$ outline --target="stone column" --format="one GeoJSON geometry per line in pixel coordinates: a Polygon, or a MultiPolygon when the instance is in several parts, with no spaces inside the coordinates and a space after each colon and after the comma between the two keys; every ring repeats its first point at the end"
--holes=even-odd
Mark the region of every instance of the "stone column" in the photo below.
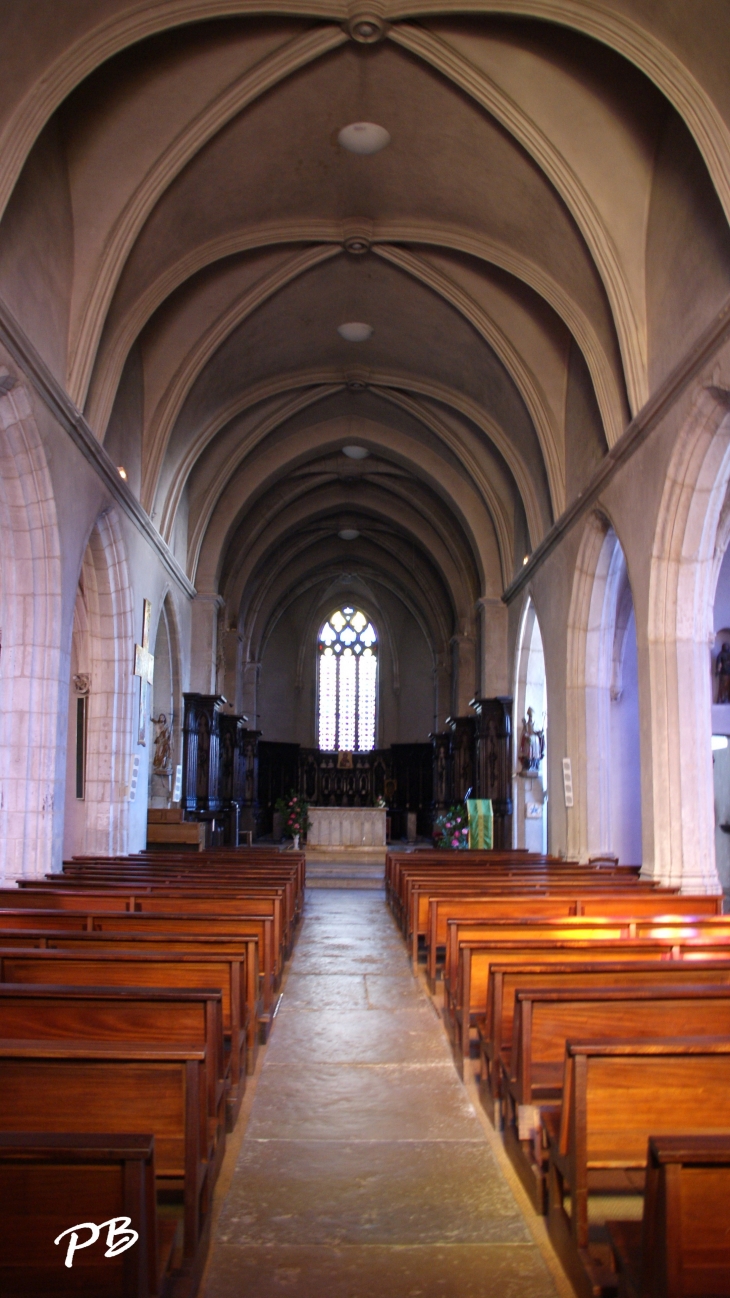
{"type": "Polygon", "coordinates": [[[190,691],[205,694],[217,693],[216,685],[218,654],[219,613],[224,604],[222,596],[213,592],[198,592],[192,604],[190,691]]]}
{"type": "Polygon", "coordinates": [[[508,655],[508,609],[500,597],[484,596],[477,601],[481,622],[480,695],[484,697],[506,696],[510,689],[508,655]]]}
{"type": "Polygon", "coordinates": [[[452,701],[451,716],[462,716],[466,713],[474,693],[476,682],[476,647],[474,637],[465,633],[459,633],[451,638],[452,658],[452,701]]]}
{"type": "Polygon", "coordinates": [[[240,700],[237,697],[236,710],[248,718],[248,724],[251,729],[255,729],[258,723],[258,687],[260,672],[260,662],[249,661],[241,664],[239,676],[240,700]]]}

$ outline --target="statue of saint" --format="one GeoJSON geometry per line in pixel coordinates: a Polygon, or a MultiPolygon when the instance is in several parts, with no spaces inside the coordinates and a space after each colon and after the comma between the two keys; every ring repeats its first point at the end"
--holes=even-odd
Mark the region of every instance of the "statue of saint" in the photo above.
{"type": "Polygon", "coordinates": [[[521,769],[520,774],[524,776],[537,774],[545,749],[545,739],[544,730],[536,730],[534,722],[534,711],[532,707],[527,708],[527,717],[523,720],[519,748],[519,754],[521,769]]]}
{"type": "Polygon", "coordinates": [[[730,643],[724,642],[716,660],[716,673],[718,680],[717,703],[722,704],[730,703],[730,643]]]}
{"type": "Polygon", "coordinates": [[[168,724],[166,714],[160,713],[158,718],[151,717],[151,721],[157,728],[152,766],[154,774],[166,775],[171,773],[172,769],[171,757],[172,753],[172,735],[171,726],[168,724]]]}

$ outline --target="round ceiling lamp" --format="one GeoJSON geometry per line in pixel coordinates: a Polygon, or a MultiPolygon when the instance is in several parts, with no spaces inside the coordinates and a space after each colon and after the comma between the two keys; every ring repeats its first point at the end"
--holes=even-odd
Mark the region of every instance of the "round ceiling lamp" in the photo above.
{"type": "Polygon", "coordinates": [[[348,445],[342,448],[344,455],[354,460],[363,460],[369,457],[370,452],[367,448],[355,445],[348,445]]]}
{"type": "Polygon", "coordinates": [[[361,322],[346,322],[338,326],[337,331],[342,338],[349,342],[362,342],[367,340],[373,335],[373,327],[367,323],[361,322]]]}
{"type": "Polygon", "coordinates": [[[347,125],[340,130],[337,137],[340,145],[348,151],[362,155],[369,155],[377,153],[390,143],[391,137],[388,131],[382,126],[368,122],[356,122],[347,125]]]}
{"type": "Polygon", "coordinates": [[[353,528],[343,528],[338,533],[339,538],[345,541],[351,541],[359,537],[359,531],[353,528]]]}

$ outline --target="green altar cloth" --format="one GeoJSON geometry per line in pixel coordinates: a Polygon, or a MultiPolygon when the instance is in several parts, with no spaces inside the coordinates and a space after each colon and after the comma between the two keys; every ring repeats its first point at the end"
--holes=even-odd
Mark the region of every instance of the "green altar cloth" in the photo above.
{"type": "Polygon", "coordinates": [[[469,850],[493,848],[493,819],[492,802],[488,799],[467,799],[467,809],[469,820],[469,850]]]}

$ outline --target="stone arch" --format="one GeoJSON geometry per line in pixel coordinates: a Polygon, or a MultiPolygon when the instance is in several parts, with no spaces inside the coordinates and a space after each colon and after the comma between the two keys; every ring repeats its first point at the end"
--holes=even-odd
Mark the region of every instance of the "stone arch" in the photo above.
{"type": "Polygon", "coordinates": [[[650,807],[653,850],[648,870],[663,883],[681,886],[684,891],[720,891],[715,863],[713,785],[711,747],[711,680],[707,662],[713,638],[714,593],[719,569],[718,544],[730,474],[730,393],[715,386],[702,389],[677,439],[667,473],[656,529],[650,576],[648,634],[650,677],[651,772],[645,776],[644,807],[650,807]]]}
{"type": "Polygon", "coordinates": [[[633,600],[625,554],[612,524],[602,515],[594,512],[587,522],[576,564],[569,617],[566,690],[567,700],[568,750],[572,758],[575,804],[569,819],[569,853],[581,860],[608,855],[640,855],[641,806],[626,801],[624,772],[631,770],[630,789],[639,784],[638,718],[632,715],[637,702],[635,665],[636,641],[633,600]],[[618,736],[625,730],[633,742],[619,753],[618,736]],[[632,662],[631,680],[623,681],[627,652],[632,662]],[[631,709],[630,723],[624,717],[631,709]],[[625,696],[624,685],[632,687],[625,696]]]}
{"type": "MultiPolygon", "coordinates": [[[[75,629],[85,625],[84,645],[85,661],[84,673],[88,678],[86,773],[83,805],[77,816],[70,815],[64,846],[65,854],[78,853],[118,854],[128,852],[130,779],[133,750],[133,717],[134,685],[132,651],[134,633],[131,590],[125,548],[116,510],[110,509],[101,514],[92,529],[81,568],[75,629]]],[[[82,658],[76,653],[79,667],[82,658]]]]}
{"type": "MultiPolygon", "coordinates": [[[[153,741],[150,751],[149,776],[149,805],[168,807],[172,795],[175,766],[179,759],[182,718],[182,697],[179,635],[173,602],[168,590],[161,604],[153,644],[155,664],[151,717],[165,716],[165,724],[170,730],[170,749],[168,769],[163,773],[155,768],[156,745],[153,741]]],[[[155,728],[153,737],[160,731],[155,728]]]]}
{"type": "Polygon", "coordinates": [[[62,801],[58,762],[58,728],[62,671],[61,636],[61,563],[56,511],[45,451],[24,387],[19,384],[0,396],[0,610],[0,876],[7,881],[22,877],[42,877],[59,858],[62,801]]]}
{"type": "Polygon", "coordinates": [[[513,826],[514,846],[542,852],[547,851],[547,752],[533,778],[525,778],[519,774],[520,766],[519,744],[522,731],[522,722],[529,706],[535,710],[535,725],[547,734],[547,690],[543,642],[536,607],[529,595],[525,602],[520,621],[515,668],[514,699],[515,742],[514,747],[514,813],[513,826]],[[532,806],[542,805],[541,820],[527,816],[528,804],[532,806]]]}

